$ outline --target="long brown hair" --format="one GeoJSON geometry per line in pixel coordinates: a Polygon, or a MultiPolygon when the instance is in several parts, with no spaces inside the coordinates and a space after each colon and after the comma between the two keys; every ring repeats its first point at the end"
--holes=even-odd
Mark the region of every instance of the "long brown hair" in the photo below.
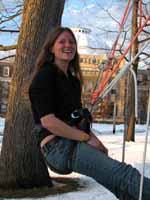
{"type": "MultiPolygon", "coordinates": [[[[60,35],[62,33],[66,31],[70,33],[72,36],[75,42],[77,48],[77,42],[73,32],[72,31],[72,30],[67,27],[61,27],[59,26],[49,33],[48,34],[46,39],[43,45],[38,57],[37,56],[36,65],[38,71],[46,62],[53,63],[54,61],[54,56],[52,52],[51,53],[52,48],[55,43],[55,42],[60,35]]],[[[74,73],[74,75],[80,79],[81,83],[83,83],[83,79],[80,67],[79,60],[79,55],[76,47],[76,52],[74,58],[70,61],[70,65],[69,66],[70,70],[74,73]]]]}

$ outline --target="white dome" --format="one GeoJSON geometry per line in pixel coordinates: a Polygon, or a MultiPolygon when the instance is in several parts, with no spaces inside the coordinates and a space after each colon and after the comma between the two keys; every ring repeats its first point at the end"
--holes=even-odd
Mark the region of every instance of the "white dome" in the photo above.
{"type": "Polygon", "coordinates": [[[91,34],[91,30],[87,28],[71,28],[72,32],[73,31],[77,41],[78,46],[78,50],[79,54],[100,54],[100,51],[97,49],[94,48],[100,48],[101,46],[97,40],[96,42],[96,37],[95,37],[91,34]]]}
{"type": "Polygon", "coordinates": [[[89,46],[88,40],[88,36],[91,31],[90,29],[84,28],[72,28],[73,33],[74,32],[78,45],[78,47],[84,47],[89,46]]]}

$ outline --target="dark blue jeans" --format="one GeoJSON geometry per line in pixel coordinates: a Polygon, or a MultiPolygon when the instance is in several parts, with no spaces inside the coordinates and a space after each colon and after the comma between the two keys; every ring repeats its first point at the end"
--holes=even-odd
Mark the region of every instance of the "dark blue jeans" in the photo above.
{"type": "MultiPolygon", "coordinates": [[[[64,139],[60,139],[55,142],[51,144],[48,144],[47,149],[44,154],[47,162],[50,167],[58,173],[65,173],[65,168],[67,173],[72,171],[86,175],[95,179],[99,183],[101,184],[114,194],[121,200],[138,200],[139,196],[140,178],[141,177],[139,171],[131,166],[113,159],[106,155],[102,152],[96,149],[84,142],[73,142],[72,140],[64,139]],[[70,151],[70,154],[67,153],[70,151]],[[68,144],[68,149],[67,147],[68,144]]],[[[150,179],[145,177],[144,179],[143,196],[142,200],[150,200],[150,179]]]]}

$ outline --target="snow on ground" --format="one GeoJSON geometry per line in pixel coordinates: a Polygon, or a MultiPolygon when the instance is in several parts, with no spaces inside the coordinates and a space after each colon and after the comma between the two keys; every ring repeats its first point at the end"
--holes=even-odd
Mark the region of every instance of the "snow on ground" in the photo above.
{"type": "MultiPolygon", "coordinates": [[[[49,196],[44,198],[38,198],[41,200],[75,200],[79,199],[86,200],[101,200],[105,199],[110,200],[116,200],[117,198],[111,193],[102,186],[97,183],[92,179],[88,177],[75,173],[73,173],[65,176],[79,178],[79,182],[81,186],[83,185],[85,186],[82,190],[78,191],[70,192],[53,196],[49,196]]],[[[122,161],[122,147],[123,139],[124,125],[116,125],[116,132],[114,135],[112,132],[113,128],[113,124],[93,124],[92,127],[95,133],[106,146],[108,147],[109,151],[109,155],[115,159],[122,161]]],[[[126,142],[126,148],[125,159],[126,163],[132,164],[135,167],[141,171],[142,171],[142,165],[144,146],[146,130],[146,126],[144,125],[136,125],[135,130],[136,133],[135,138],[135,142],[126,142]]],[[[150,177],[150,140],[148,137],[147,153],[145,169],[145,176],[150,177]]],[[[4,119],[0,118],[0,132],[1,134],[3,132],[4,126],[4,119]]],[[[51,171],[50,170],[50,175],[53,177],[58,177],[58,174],[56,174],[51,171]]],[[[1,141],[2,137],[0,133],[0,146],[1,146],[1,141]]]]}

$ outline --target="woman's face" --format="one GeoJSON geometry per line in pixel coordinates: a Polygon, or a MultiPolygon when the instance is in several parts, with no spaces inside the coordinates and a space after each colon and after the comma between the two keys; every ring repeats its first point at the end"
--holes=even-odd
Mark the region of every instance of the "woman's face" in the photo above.
{"type": "Polygon", "coordinates": [[[64,32],[60,34],[58,38],[56,40],[54,44],[52,49],[52,53],[54,53],[55,59],[55,63],[65,62],[69,63],[74,57],[76,52],[76,43],[73,37],[72,36],[68,31],[64,31],[64,32]]]}

